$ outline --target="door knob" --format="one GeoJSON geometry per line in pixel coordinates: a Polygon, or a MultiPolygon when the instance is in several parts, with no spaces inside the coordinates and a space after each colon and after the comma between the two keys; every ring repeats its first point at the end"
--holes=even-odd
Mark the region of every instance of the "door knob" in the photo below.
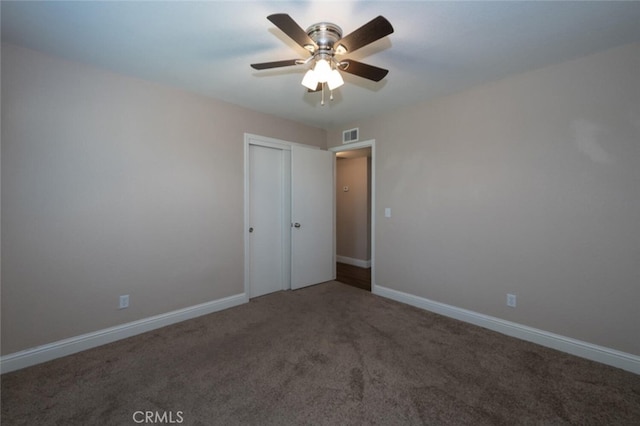
{"type": "Polygon", "coordinates": [[[294,226],[296,228],[300,228],[301,226],[301,224],[299,223],[295,223],[294,226]]]}
{"type": "Polygon", "coordinates": [[[252,233],[254,229],[255,228],[251,227],[249,229],[249,233],[252,233]]]}

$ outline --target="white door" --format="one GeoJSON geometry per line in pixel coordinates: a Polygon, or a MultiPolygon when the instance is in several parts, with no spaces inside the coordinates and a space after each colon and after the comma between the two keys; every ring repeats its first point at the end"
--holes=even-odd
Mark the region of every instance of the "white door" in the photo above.
{"type": "Polygon", "coordinates": [[[291,288],[295,289],[335,279],[334,214],[334,153],[331,152],[292,146],[291,155],[291,181],[292,185],[291,200],[291,219],[292,223],[291,236],[291,288]]]}
{"type": "Polygon", "coordinates": [[[249,213],[248,217],[249,225],[249,297],[255,297],[281,290],[288,287],[288,274],[284,273],[285,268],[283,248],[284,244],[284,227],[289,226],[288,217],[286,223],[284,214],[285,200],[285,179],[288,179],[288,173],[285,173],[285,152],[288,156],[289,151],[251,144],[249,148],[248,164],[249,178],[249,213]]]}

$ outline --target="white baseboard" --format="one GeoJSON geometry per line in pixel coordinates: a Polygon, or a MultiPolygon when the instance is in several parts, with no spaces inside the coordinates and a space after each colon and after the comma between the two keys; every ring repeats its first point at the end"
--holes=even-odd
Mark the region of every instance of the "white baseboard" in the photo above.
{"type": "Polygon", "coordinates": [[[365,260],[352,258],[344,256],[336,255],[336,260],[337,262],[351,265],[363,268],[370,268],[371,266],[371,260],[365,260]]]}
{"type": "Polygon", "coordinates": [[[449,317],[483,327],[500,333],[591,360],[619,368],[640,375],[640,356],[623,352],[541,330],[449,305],[427,299],[374,284],[371,291],[375,294],[449,317]]]}
{"type": "Polygon", "coordinates": [[[101,330],[81,335],[25,350],[0,357],[0,373],[6,373],[86,350],[176,323],[243,304],[249,300],[246,294],[243,293],[147,318],[101,330]]]}

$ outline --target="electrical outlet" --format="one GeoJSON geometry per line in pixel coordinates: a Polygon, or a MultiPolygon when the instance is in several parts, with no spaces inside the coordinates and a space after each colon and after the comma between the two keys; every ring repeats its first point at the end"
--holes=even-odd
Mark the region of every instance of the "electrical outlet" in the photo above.
{"type": "Polygon", "coordinates": [[[129,295],[121,295],[119,298],[119,309],[124,309],[129,307],[129,295]]]}
{"type": "Polygon", "coordinates": [[[516,306],[516,295],[514,294],[507,294],[507,306],[515,308],[516,306]]]}

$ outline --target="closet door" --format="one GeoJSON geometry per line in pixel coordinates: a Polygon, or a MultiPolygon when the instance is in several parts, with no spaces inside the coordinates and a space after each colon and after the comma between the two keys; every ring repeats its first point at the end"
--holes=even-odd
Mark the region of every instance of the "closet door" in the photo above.
{"type": "Polygon", "coordinates": [[[285,252],[284,247],[290,243],[284,238],[289,234],[285,228],[289,226],[288,215],[285,219],[285,195],[286,181],[289,177],[285,165],[285,156],[290,153],[281,149],[257,145],[249,145],[249,152],[249,278],[249,297],[256,297],[288,288],[288,276],[285,272],[289,263],[284,261],[285,252]]]}
{"type": "Polygon", "coordinates": [[[291,233],[291,288],[295,289],[335,279],[334,214],[334,153],[315,149],[292,146],[291,155],[291,220],[292,224],[291,233]]]}

